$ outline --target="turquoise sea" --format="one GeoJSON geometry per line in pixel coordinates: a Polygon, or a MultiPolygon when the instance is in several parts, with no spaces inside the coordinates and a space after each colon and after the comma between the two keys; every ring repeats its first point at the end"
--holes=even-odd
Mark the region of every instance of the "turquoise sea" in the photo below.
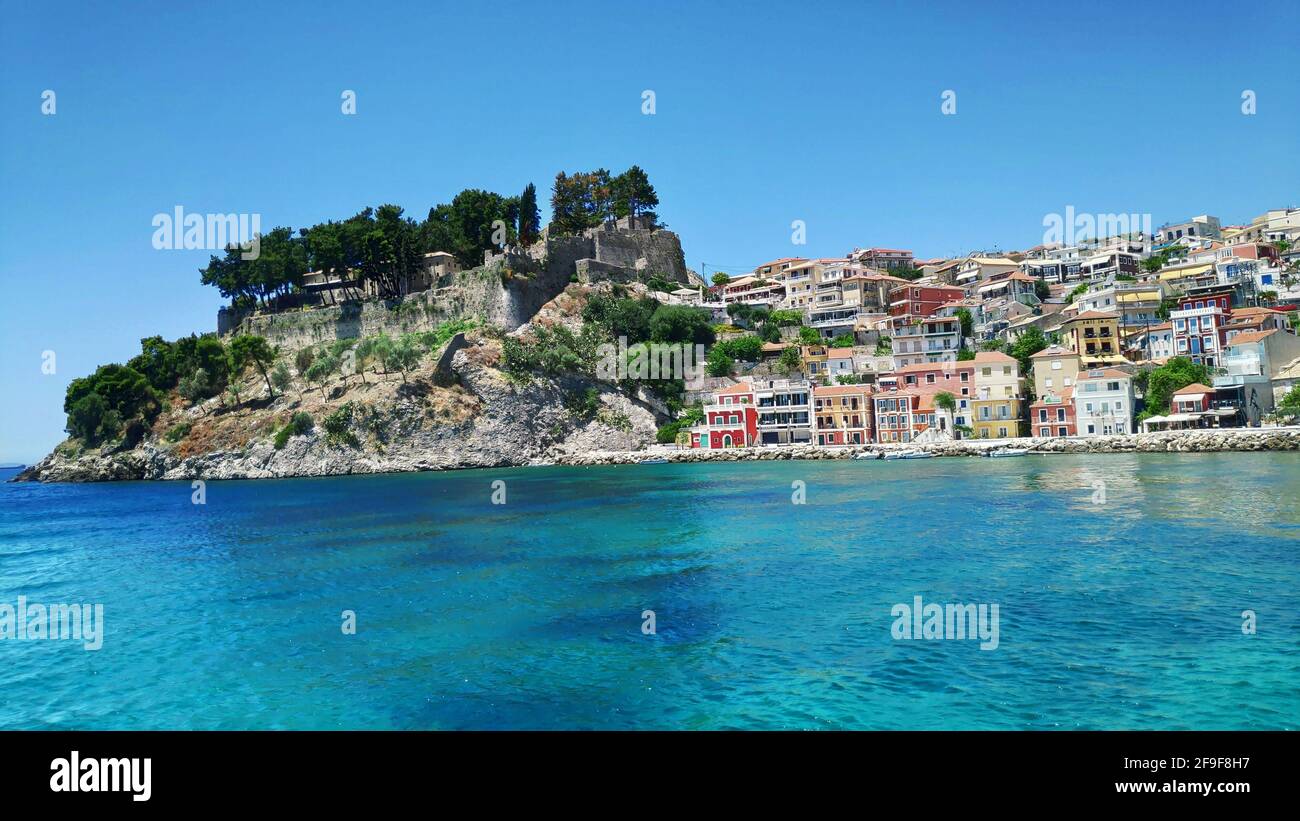
{"type": "Polygon", "coordinates": [[[1300,723],[1300,454],[1103,455],[884,462],[801,462],[518,469],[335,478],[206,483],[206,504],[195,505],[189,482],[76,485],[0,484],[0,602],[103,603],[106,629],[102,650],[87,651],[76,641],[0,640],[0,728],[432,728],[1147,729],[1296,728],[1300,723]],[[895,641],[891,608],[919,596],[926,602],[999,604],[999,647],[987,651],[971,640],[895,641]],[[341,631],[344,610],[356,612],[356,635],[341,631]],[[1242,633],[1244,610],[1255,611],[1257,633],[1242,633]],[[505,481],[505,505],[492,504],[494,481],[505,481]],[[805,504],[792,503],[793,482],[804,482],[805,504]],[[656,633],[641,631],[646,610],[654,611],[656,633]]]}

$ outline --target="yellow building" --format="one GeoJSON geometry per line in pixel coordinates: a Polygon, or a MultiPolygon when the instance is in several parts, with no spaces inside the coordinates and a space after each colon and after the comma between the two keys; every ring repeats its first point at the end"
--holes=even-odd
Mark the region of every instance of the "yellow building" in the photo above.
{"type": "Polygon", "coordinates": [[[830,372],[828,347],[821,345],[801,345],[800,350],[804,373],[811,379],[819,379],[823,377],[829,377],[830,372]]]}
{"type": "Polygon", "coordinates": [[[1023,381],[1019,373],[1019,363],[1014,357],[998,352],[979,352],[973,360],[975,393],[971,403],[971,424],[976,438],[1007,438],[1022,436],[1021,420],[1023,393],[1023,381]]]}
{"type": "Polygon", "coordinates": [[[1119,316],[1114,313],[1090,310],[1081,313],[1063,322],[1060,332],[1063,345],[1079,355],[1083,371],[1130,363],[1121,353],[1121,340],[1119,332],[1119,316]]]}

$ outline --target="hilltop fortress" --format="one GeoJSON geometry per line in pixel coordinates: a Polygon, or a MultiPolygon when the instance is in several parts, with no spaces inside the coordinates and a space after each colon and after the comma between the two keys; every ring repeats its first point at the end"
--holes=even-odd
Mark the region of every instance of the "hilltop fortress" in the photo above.
{"type": "Polygon", "coordinates": [[[393,334],[429,330],[446,321],[477,318],[512,332],[529,321],[541,307],[561,293],[569,283],[634,282],[657,276],[671,283],[694,286],[702,281],[686,268],[679,237],[673,232],[640,224],[646,222],[625,217],[574,236],[551,237],[546,233],[529,247],[507,247],[498,252],[485,252],[483,265],[461,271],[448,253],[426,254],[424,270],[404,297],[384,300],[372,294],[347,300],[345,283],[309,273],[299,306],[274,312],[237,312],[225,307],[218,312],[217,329],[220,336],[248,333],[264,337],[273,345],[289,350],[338,339],[358,338],[383,333],[393,334]]]}

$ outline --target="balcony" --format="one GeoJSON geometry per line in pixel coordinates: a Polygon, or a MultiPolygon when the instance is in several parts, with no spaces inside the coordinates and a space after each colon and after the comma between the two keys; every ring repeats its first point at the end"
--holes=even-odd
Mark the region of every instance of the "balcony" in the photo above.
{"type": "Polygon", "coordinates": [[[1208,316],[1222,316],[1223,310],[1217,306],[1211,306],[1209,307],[1195,308],[1174,310],[1170,312],[1171,319],[1186,318],[1208,316]]]}

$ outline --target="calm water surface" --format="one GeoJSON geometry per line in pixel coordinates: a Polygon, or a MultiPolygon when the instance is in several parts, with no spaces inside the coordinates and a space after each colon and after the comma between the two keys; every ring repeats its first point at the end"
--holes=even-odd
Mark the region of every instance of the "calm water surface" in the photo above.
{"type": "Polygon", "coordinates": [[[107,625],[103,649],[89,653],[73,642],[0,640],[0,728],[1295,728],[1300,722],[1300,454],[1094,455],[894,462],[805,462],[524,469],[206,484],[207,505],[192,505],[190,483],[0,484],[0,602],[102,602],[107,625]],[[917,595],[934,602],[999,603],[1000,647],[982,652],[976,641],[894,641],[890,608],[917,595]],[[343,609],[357,613],[357,635],[340,631],[343,609]],[[491,505],[492,482],[506,481],[507,504],[491,505]],[[658,634],[642,635],[642,611],[655,611],[658,634]],[[1256,611],[1258,634],[1243,635],[1241,613],[1256,611]],[[790,503],[795,480],[806,483],[807,504],[790,503]],[[1095,481],[1105,481],[1105,503],[1094,504],[1095,481]]]}

